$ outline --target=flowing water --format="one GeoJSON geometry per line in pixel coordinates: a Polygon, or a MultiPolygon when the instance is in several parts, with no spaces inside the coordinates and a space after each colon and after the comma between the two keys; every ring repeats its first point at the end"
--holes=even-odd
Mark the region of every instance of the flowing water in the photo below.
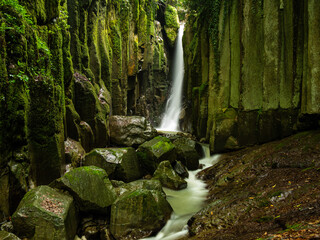
{"type": "MultiPolygon", "coordinates": [[[[174,211],[170,219],[161,231],[154,237],[147,238],[145,239],[152,240],[176,240],[180,238],[188,235],[187,223],[190,218],[203,207],[204,202],[206,199],[208,192],[206,188],[206,184],[202,181],[196,178],[196,175],[201,169],[193,171],[189,171],[189,177],[190,178],[186,179],[188,186],[186,189],[177,191],[165,188],[164,189],[168,200],[174,211]]],[[[203,164],[205,168],[213,165],[218,162],[219,156],[217,155],[210,157],[210,153],[207,146],[205,157],[200,160],[200,164],[203,164]]]]}
{"type": "Polygon", "coordinates": [[[182,104],[182,92],[184,73],[184,66],[183,51],[182,40],[184,29],[184,24],[181,24],[179,30],[176,42],[173,63],[173,68],[172,74],[173,84],[170,92],[170,96],[167,102],[165,112],[158,130],[165,131],[179,131],[179,118],[181,110],[182,104]]]}

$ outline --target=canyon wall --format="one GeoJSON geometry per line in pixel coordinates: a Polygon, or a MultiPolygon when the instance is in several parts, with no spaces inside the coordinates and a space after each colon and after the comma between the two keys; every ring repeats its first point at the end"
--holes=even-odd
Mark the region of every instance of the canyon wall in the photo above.
{"type": "Polygon", "coordinates": [[[185,60],[186,66],[185,83],[185,104],[188,118],[183,119],[183,125],[186,130],[192,131],[197,137],[210,142],[211,151],[227,151],[249,145],[266,142],[287,136],[299,130],[316,128],[319,124],[320,102],[320,61],[319,63],[320,44],[318,40],[320,36],[320,4],[313,0],[303,1],[277,0],[273,1],[251,0],[232,1],[216,0],[212,2],[213,8],[202,15],[194,12],[189,15],[184,38],[185,60]]]}
{"type": "Polygon", "coordinates": [[[67,151],[88,152],[94,148],[110,146],[109,115],[141,115],[156,122],[165,103],[168,87],[168,65],[170,53],[167,49],[169,42],[164,30],[165,26],[169,28],[164,17],[168,6],[155,0],[91,0],[87,1],[77,0],[5,0],[0,3],[0,166],[0,221],[12,213],[24,194],[30,187],[49,183],[63,174],[65,164],[71,160],[64,157],[67,151]]]}

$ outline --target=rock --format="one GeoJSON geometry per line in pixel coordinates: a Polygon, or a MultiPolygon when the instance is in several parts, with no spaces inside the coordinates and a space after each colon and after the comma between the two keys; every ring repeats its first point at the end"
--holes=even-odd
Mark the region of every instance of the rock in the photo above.
{"type": "Polygon", "coordinates": [[[136,116],[111,116],[109,121],[111,142],[118,145],[127,146],[137,146],[155,137],[156,135],[156,131],[151,125],[144,117],[136,116]]]}
{"type": "Polygon", "coordinates": [[[4,231],[0,231],[0,239],[3,240],[20,240],[20,238],[19,238],[15,235],[11,233],[4,231]]]}
{"type": "Polygon", "coordinates": [[[63,101],[64,97],[60,86],[53,84],[49,79],[45,79],[42,81],[29,81],[29,89],[30,103],[27,114],[28,142],[28,146],[31,165],[31,177],[37,186],[47,184],[61,176],[61,167],[64,160],[64,128],[63,101]]]}
{"type": "Polygon", "coordinates": [[[129,191],[133,191],[141,189],[152,190],[154,190],[159,191],[164,193],[160,181],[155,179],[145,180],[147,179],[143,179],[135,181],[125,184],[126,183],[120,184],[118,182],[118,185],[116,189],[118,196],[120,196],[125,193],[129,191]]]}
{"type": "Polygon", "coordinates": [[[134,191],[128,192],[119,197],[117,201],[112,206],[111,212],[110,231],[116,239],[136,239],[150,236],[152,234],[160,230],[165,224],[170,217],[172,210],[171,206],[167,201],[164,194],[162,192],[153,190],[140,189],[134,191]]]}
{"type": "Polygon", "coordinates": [[[94,147],[94,143],[95,139],[94,134],[90,126],[87,122],[83,121],[81,121],[79,126],[80,136],[80,140],[81,144],[85,150],[87,152],[91,151],[94,147]]]}
{"type": "Polygon", "coordinates": [[[176,164],[174,166],[174,170],[180,177],[184,178],[188,178],[189,176],[188,170],[186,168],[180,161],[176,161],[176,164]]]}
{"type": "Polygon", "coordinates": [[[136,152],[133,148],[129,147],[127,148],[103,148],[95,149],[88,153],[85,157],[84,165],[88,166],[93,165],[104,169],[107,173],[110,179],[119,180],[126,182],[134,181],[142,177],[142,171],[140,167],[136,152]]]}
{"type": "Polygon", "coordinates": [[[189,170],[194,170],[198,169],[199,163],[200,155],[197,151],[196,148],[197,143],[194,141],[188,138],[184,137],[181,137],[173,141],[173,143],[176,149],[177,155],[177,159],[183,163],[189,170]]]}
{"type": "Polygon", "coordinates": [[[160,163],[157,169],[154,173],[153,179],[159,179],[163,187],[166,187],[175,190],[179,190],[183,189],[187,187],[187,182],[176,173],[173,169],[169,161],[164,161],[160,163]]]}
{"type": "Polygon", "coordinates": [[[115,190],[112,185],[105,170],[94,166],[86,166],[74,169],[67,173],[62,177],[56,180],[50,184],[50,186],[61,189],[69,191],[72,196],[73,196],[81,211],[88,212],[92,212],[107,213],[109,207],[116,199],[116,195],[115,190]]]}
{"type": "Polygon", "coordinates": [[[164,25],[165,30],[169,43],[170,47],[174,48],[174,44],[177,37],[177,32],[179,28],[179,19],[178,15],[177,10],[176,8],[168,4],[166,7],[165,12],[165,27],[164,25]]]}
{"type": "Polygon", "coordinates": [[[137,152],[140,162],[142,166],[148,173],[153,174],[153,173],[156,169],[161,161],[168,160],[172,162],[176,160],[176,154],[175,147],[168,138],[160,136],[159,136],[139,146],[137,150],[137,152]]]}
{"type": "Polygon", "coordinates": [[[14,231],[12,222],[10,221],[8,222],[6,222],[2,224],[0,230],[3,231],[10,232],[12,233],[14,231]]]}
{"type": "Polygon", "coordinates": [[[98,86],[87,78],[79,73],[74,74],[75,81],[74,87],[75,91],[74,98],[74,105],[76,110],[80,116],[81,120],[89,124],[93,132],[94,136],[94,147],[106,147],[109,141],[107,122],[110,109],[108,104],[105,95],[107,94],[101,94],[107,92],[105,88],[101,93],[101,90],[97,90],[98,86]]]}
{"type": "Polygon", "coordinates": [[[76,234],[77,224],[78,223],[76,210],[74,204],[73,198],[69,196],[47,186],[40,186],[29,191],[24,197],[12,217],[12,221],[14,226],[15,232],[20,236],[35,239],[65,239],[72,240],[76,234]]]}
{"type": "Polygon", "coordinates": [[[65,142],[65,157],[66,163],[71,163],[72,167],[79,167],[86,152],[85,151],[80,143],[70,138],[66,138],[68,139],[65,142]]]}

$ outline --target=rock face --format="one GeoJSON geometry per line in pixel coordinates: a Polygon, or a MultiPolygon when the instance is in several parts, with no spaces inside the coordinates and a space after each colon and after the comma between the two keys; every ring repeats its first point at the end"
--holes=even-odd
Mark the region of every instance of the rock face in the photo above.
{"type": "Polygon", "coordinates": [[[74,202],[71,196],[63,194],[58,191],[47,186],[40,186],[28,192],[24,197],[12,217],[14,228],[18,235],[24,237],[38,239],[62,239],[71,240],[75,237],[78,222],[74,202]]]}
{"type": "Polygon", "coordinates": [[[178,190],[185,189],[187,186],[187,182],[175,172],[171,165],[172,164],[168,161],[165,161],[161,162],[155,172],[154,171],[153,179],[156,179],[160,181],[163,187],[166,187],[174,190],[178,190]]]}
{"type": "Polygon", "coordinates": [[[172,163],[176,158],[176,154],[175,147],[172,143],[168,138],[161,136],[159,136],[139,146],[137,150],[137,155],[138,153],[139,160],[144,170],[149,173],[153,174],[153,173],[156,169],[161,161],[170,160],[168,161],[172,163]]]}
{"type": "MultiPolygon", "coordinates": [[[[5,174],[0,176],[0,182],[11,187],[9,191],[0,191],[0,221],[11,215],[15,209],[12,203],[12,188],[19,186],[7,175],[10,161],[30,165],[29,179],[36,185],[47,184],[61,176],[62,170],[61,166],[65,164],[65,151],[64,140],[70,138],[80,143],[86,152],[98,147],[109,147],[109,115],[115,114],[144,116],[148,119],[157,119],[165,103],[168,87],[168,54],[165,38],[162,34],[165,23],[163,14],[166,3],[158,10],[158,0],[139,1],[133,0],[107,1],[103,0],[89,1],[74,0],[64,1],[37,1],[2,1],[0,8],[0,92],[0,172],[5,174]]],[[[17,195],[24,195],[25,190],[21,189],[17,195]]]]}
{"type": "Polygon", "coordinates": [[[93,166],[87,166],[74,169],[64,175],[63,177],[56,180],[49,186],[69,191],[76,201],[81,211],[88,212],[98,212],[106,214],[108,212],[108,208],[116,199],[116,194],[114,189],[106,173],[103,169],[93,166]]]}
{"type": "Polygon", "coordinates": [[[199,161],[200,157],[201,157],[196,149],[198,144],[194,141],[185,137],[180,137],[173,141],[174,147],[175,145],[177,155],[177,159],[181,161],[189,170],[194,170],[198,169],[199,165],[199,161]]]}
{"type": "Polygon", "coordinates": [[[149,140],[150,140],[156,136],[156,131],[148,121],[144,117],[134,116],[110,116],[110,128],[111,142],[118,145],[127,146],[131,147],[132,146],[137,146],[149,140]]]}
{"type": "Polygon", "coordinates": [[[269,141],[291,135],[297,130],[318,127],[320,105],[318,100],[320,96],[318,89],[320,88],[319,63],[313,60],[318,58],[320,43],[314,40],[319,38],[319,29],[313,29],[320,24],[319,7],[315,1],[262,1],[254,1],[246,0],[242,2],[222,0],[217,1],[202,12],[195,4],[197,15],[189,15],[184,38],[184,48],[186,69],[185,76],[186,115],[183,125],[186,130],[193,131],[199,139],[204,138],[210,142],[211,151],[222,151],[238,149],[240,147],[269,141]],[[304,121],[314,124],[304,125],[304,121]]]}
{"type": "Polygon", "coordinates": [[[91,165],[99,167],[106,171],[110,179],[119,180],[126,182],[137,180],[143,176],[143,172],[141,168],[135,150],[130,147],[128,148],[107,148],[95,149],[93,150],[85,156],[84,165],[89,166],[91,165]]]}
{"type": "Polygon", "coordinates": [[[119,197],[119,198],[112,206],[110,228],[112,235],[117,239],[138,239],[149,236],[153,233],[155,233],[161,229],[170,217],[172,209],[167,201],[163,192],[152,190],[141,189],[129,192],[128,192],[119,197]]]}

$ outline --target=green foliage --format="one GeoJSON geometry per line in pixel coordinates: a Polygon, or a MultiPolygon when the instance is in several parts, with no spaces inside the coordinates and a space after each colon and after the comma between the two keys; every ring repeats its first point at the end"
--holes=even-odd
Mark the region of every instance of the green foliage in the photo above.
{"type": "MultiPolygon", "coordinates": [[[[29,25],[33,25],[33,21],[32,21],[30,16],[25,8],[21,5],[20,5],[18,0],[1,0],[0,4],[0,8],[2,6],[10,6],[16,10],[29,25]]],[[[11,17],[10,15],[9,19],[11,17]]]]}

